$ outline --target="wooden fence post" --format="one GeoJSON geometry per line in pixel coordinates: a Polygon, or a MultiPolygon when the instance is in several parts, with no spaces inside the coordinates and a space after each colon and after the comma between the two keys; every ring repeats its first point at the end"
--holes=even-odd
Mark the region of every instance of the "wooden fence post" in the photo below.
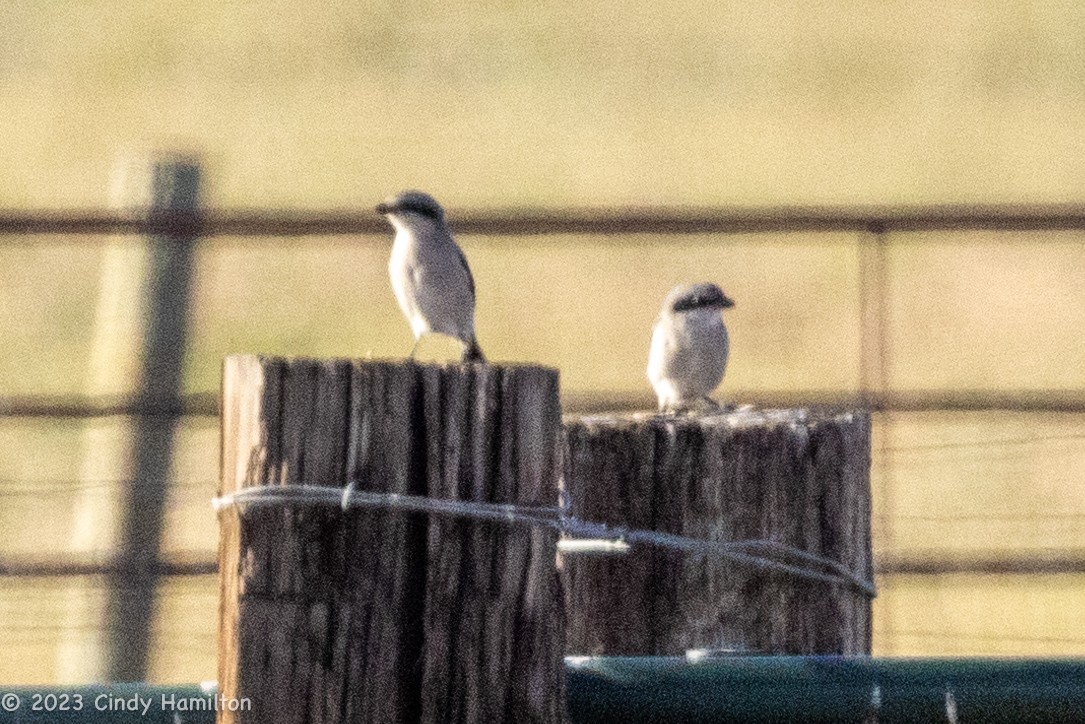
{"type": "MultiPolygon", "coordinates": [[[[172,470],[175,432],[180,422],[182,381],[190,309],[191,281],[198,238],[192,228],[165,230],[143,236],[115,235],[104,248],[95,329],[87,371],[86,393],[106,397],[133,393],[139,411],[127,427],[114,420],[89,422],[84,428],[81,479],[95,481],[120,479],[114,489],[95,485],[76,487],[69,547],[74,552],[90,553],[110,562],[106,583],[108,590],[104,614],[96,614],[94,586],[66,586],[65,624],[58,660],[58,677],[66,681],[144,681],[149,673],[163,523],[172,470]]],[[[202,170],[197,158],[175,153],[156,153],[149,157],[125,157],[114,178],[114,205],[126,212],[156,220],[176,214],[191,216],[198,213],[202,170]]]]}
{"type": "MultiPolygon", "coordinates": [[[[510,721],[561,722],[565,720],[562,599],[555,567],[557,534],[550,530],[374,508],[308,507],[285,502],[273,507],[226,506],[221,511],[219,688],[226,700],[249,699],[251,709],[219,712],[219,722],[427,722],[510,721]]],[[[326,486],[437,498],[552,507],[557,504],[560,421],[557,371],[531,366],[444,366],[383,362],[262,358],[240,355],[227,358],[224,368],[222,494],[256,486],[326,486]]]]}
{"type": "MultiPolygon", "coordinates": [[[[800,409],[682,417],[639,414],[573,417],[566,420],[565,482],[576,517],[714,541],[770,540],[835,560],[861,580],[872,579],[870,528],[870,422],[868,413],[816,414],[800,409]]],[[[565,556],[563,561],[567,598],[567,653],[591,655],[680,655],[692,649],[718,649],[780,654],[863,654],[871,652],[871,604],[869,594],[850,586],[811,581],[714,557],[636,546],[622,556],[565,556]]],[[[751,548],[778,561],[779,551],[751,548]]]]}

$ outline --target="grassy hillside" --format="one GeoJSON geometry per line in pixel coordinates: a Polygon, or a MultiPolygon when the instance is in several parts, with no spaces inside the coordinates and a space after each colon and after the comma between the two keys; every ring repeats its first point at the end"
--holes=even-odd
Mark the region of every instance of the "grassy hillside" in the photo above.
{"type": "Polygon", "coordinates": [[[283,1],[220,3],[198,0],[133,4],[115,1],[8,3],[0,11],[5,36],[0,65],[0,205],[96,205],[105,200],[111,162],[121,150],[166,142],[202,149],[217,168],[212,201],[230,206],[364,206],[404,186],[423,186],[455,205],[563,203],[723,203],[1077,199],[1085,188],[1081,120],[1085,115],[1085,49],[1080,40],[1085,10],[1079,3],[797,2],[565,3],[376,2],[297,5],[283,1]]]}

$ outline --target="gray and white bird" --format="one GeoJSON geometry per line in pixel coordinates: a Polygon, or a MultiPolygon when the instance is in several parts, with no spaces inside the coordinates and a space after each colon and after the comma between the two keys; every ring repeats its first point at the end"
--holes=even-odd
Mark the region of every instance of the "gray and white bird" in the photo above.
{"type": "Polygon", "coordinates": [[[474,325],[475,285],[466,258],[447,227],[443,208],[431,195],[418,191],[405,191],[376,206],[376,210],[387,218],[396,231],[389,263],[390,282],[396,299],[414,334],[415,344],[411,354],[412,358],[422,337],[432,332],[460,339],[464,346],[463,361],[485,362],[485,358],[477,342],[474,325]]]}
{"type": "Polygon", "coordinates": [[[667,296],[653,329],[646,374],[656,393],[660,412],[674,412],[692,409],[697,406],[719,407],[709,396],[723,378],[729,354],[729,337],[720,312],[735,305],[714,283],[676,286],[667,296]]]}

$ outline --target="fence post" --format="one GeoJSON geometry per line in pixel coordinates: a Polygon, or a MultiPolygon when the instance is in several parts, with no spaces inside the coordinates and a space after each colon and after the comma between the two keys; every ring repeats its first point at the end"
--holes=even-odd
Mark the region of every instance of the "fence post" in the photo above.
{"type": "MultiPolygon", "coordinates": [[[[556,532],[385,509],[309,507],[285,502],[275,507],[226,506],[221,509],[219,691],[228,700],[249,699],[251,710],[219,711],[219,722],[368,722],[565,721],[562,596],[555,568],[556,532]]],[[[531,366],[443,366],[385,362],[267,358],[239,355],[226,358],[223,379],[221,492],[225,495],[253,486],[325,486],[457,500],[552,506],[557,505],[560,417],[557,371],[531,366]]]]}
{"type": "MultiPolygon", "coordinates": [[[[119,480],[115,490],[92,486],[77,490],[70,549],[112,557],[104,611],[93,605],[94,595],[81,587],[69,591],[66,618],[73,630],[66,631],[60,657],[61,679],[76,681],[142,681],[147,679],[163,515],[171,472],[173,443],[180,410],[181,378],[186,344],[191,274],[196,237],[191,231],[115,237],[106,247],[103,257],[97,318],[87,382],[88,393],[101,396],[133,394],[144,412],[127,428],[112,421],[86,424],[81,476],[89,480],[119,480]],[[97,613],[80,629],[90,610],[97,613]]],[[[133,214],[195,213],[199,202],[200,168],[196,161],[178,154],[157,154],[150,157],[125,157],[114,178],[114,205],[133,214]]]]}
{"type": "MultiPolygon", "coordinates": [[[[111,593],[106,616],[110,631],[109,678],[114,681],[145,681],[147,677],[165,503],[170,481],[175,431],[180,417],[183,367],[187,336],[190,287],[197,236],[190,232],[151,234],[144,309],[145,319],[137,401],[143,411],[133,426],[132,477],[125,492],[118,563],[110,577],[111,593]]],[[[200,166],[186,159],[167,159],[153,164],[151,214],[194,213],[198,206],[200,166]]]]}
{"type": "MultiPolygon", "coordinates": [[[[835,560],[862,580],[871,580],[869,469],[870,465],[870,423],[868,413],[816,414],[801,409],[682,417],[639,414],[571,417],[566,421],[565,483],[576,517],[714,541],[771,540],[835,560]]],[[[779,654],[865,654],[871,650],[871,604],[869,594],[850,586],[811,581],[714,557],[636,546],[623,556],[566,556],[563,562],[567,595],[567,650],[569,654],[680,655],[692,649],[717,649],[779,654]]],[[[761,546],[744,550],[789,563],[780,552],[761,546]]]]}

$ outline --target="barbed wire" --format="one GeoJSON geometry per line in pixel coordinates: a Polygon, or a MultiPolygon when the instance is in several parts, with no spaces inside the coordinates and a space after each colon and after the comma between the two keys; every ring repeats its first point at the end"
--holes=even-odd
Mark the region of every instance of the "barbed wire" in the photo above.
{"type": "Polygon", "coordinates": [[[743,565],[825,583],[847,585],[871,597],[877,596],[873,581],[860,577],[837,561],[776,541],[763,540],[713,541],[654,531],[643,530],[580,520],[558,506],[527,506],[441,499],[422,496],[357,490],[351,486],[342,489],[322,486],[257,486],[239,490],[213,499],[212,506],[219,511],[231,507],[280,507],[286,505],[337,507],[344,511],[360,507],[442,515],[502,524],[549,528],[580,539],[623,541],[631,545],[648,545],[701,555],[718,557],[743,565]],[[807,564],[786,563],[748,552],[759,547],[780,555],[792,557],[807,564]],[[814,570],[814,564],[829,569],[832,573],[814,570]]]}

